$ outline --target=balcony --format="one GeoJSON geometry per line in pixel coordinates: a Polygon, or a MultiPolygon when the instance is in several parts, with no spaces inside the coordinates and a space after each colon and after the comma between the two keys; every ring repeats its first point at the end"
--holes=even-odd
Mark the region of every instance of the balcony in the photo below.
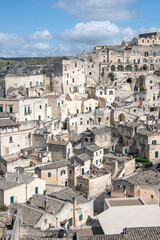
{"type": "Polygon", "coordinates": [[[26,115],[30,115],[32,112],[32,110],[30,110],[24,113],[25,117],[26,115]]]}

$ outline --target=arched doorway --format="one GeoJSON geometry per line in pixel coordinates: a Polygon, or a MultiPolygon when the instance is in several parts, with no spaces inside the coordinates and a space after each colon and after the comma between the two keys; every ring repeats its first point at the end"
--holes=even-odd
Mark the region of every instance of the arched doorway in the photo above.
{"type": "Polygon", "coordinates": [[[111,71],[115,71],[115,66],[113,64],[111,67],[111,71]]]}
{"type": "Polygon", "coordinates": [[[121,113],[118,118],[120,122],[126,123],[125,122],[125,115],[122,113],[121,113]]]}
{"type": "Polygon", "coordinates": [[[132,71],[132,66],[131,65],[127,65],[125,69],[127,70],[125,71],[132,71]]]}
{"type": "Polygon", "coordinates": [[[143,70],[146,71],[148,70],[146,69],[148,69],[146,64],[144,65],[143,66],[143,70]]]}
{"type": "Polygon", "coordinates": [[[150,70],[154,70],[154,65],[152,63],[150,66],[150,70]]]}
{"type": "Polygon", "coordinates": [[[134,71],[138,71],[138,66],[136,64],[134,67],[134,71]]]}
{"type": "Polygon", "coordinates": [[[127,83],[132,83],[132,79],[130,78],[128,78],[127,81],[127,83]]]}
{"type": "Polygon", "coordinates": [[[124,67],[122,65],[118,65],[117,70],[118,71],[124,71],[124,67]]]}

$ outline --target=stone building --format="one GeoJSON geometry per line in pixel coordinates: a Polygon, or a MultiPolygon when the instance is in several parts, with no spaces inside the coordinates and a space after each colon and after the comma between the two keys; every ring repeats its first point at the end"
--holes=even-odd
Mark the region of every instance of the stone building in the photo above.
{"type": "Polygon", "coordinates": [[[5,175],[5,177],[1,177],[0,180],[0,205],[7,205],[7,206],[15,202],[24,203],[33,195],[36,193],[36,194],[41,193],[42,195],[45,190],[45,180],[37,178],[34,178],[33,176],[26,174],[20,174],[7,172],[5,175]]]}
{"type": "Polygon", "coordinates": [[[145,171],[141,171],[131,176],[127,177],[126,177],[123,179],[117,180],[113,182],[113,186],[112,193],[113,194],[121,192],[121,197],[126,197],[124,196],[133,197],[139,197],[143,198],[146,203],[149,204],[154,204],[159,202],[159,189],[160,179],[160,175],[158,171],[151,170],[147,170],[145,171]]]}

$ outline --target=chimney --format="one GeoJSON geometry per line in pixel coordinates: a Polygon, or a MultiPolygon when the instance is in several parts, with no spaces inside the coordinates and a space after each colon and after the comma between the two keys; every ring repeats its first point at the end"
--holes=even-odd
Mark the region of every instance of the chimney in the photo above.
{"type": "Polygon", "coordinates": [[[87,192],[86,195],[86,199],[89,200],[90,199],[89,195],[89,192],[87,192]]]}
{"type": "Polygon", "coordinates": [[[76,225],[76,217],[77,205],[77,201],[75,197],[71,198],[73,199],[73,227],[76,227],[77,223],[76,225]]]}
{"type": "Polygon", "coordinates": [[[48,205],[48,200],[46,195],[45,198],[44,207],[45,211],[48,211],[49,210],[48,205]]]}

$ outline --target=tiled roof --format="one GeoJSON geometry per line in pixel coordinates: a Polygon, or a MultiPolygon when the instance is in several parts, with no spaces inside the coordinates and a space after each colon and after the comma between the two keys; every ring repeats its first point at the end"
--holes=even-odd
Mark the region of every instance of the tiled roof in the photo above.
{"type": "Polygon", "coordinates": [[[68,160],[59,160],[61,161],[56,161],[49,164],[47,164],[44,166],[40,167],[41,170],[46,170],[60,168],[68,165],[69,163],[70,165],[70,161],[68,160]]]}
{"type": "Polygon", "coordinates": [[[159,240],[160,238],[160,227],[147,227],[141,228],[142,227],[138,228],[132,228],[124,229],[123,233],[122,234],[114,235],[106,235],[88,236],[81,237],[78,239],[83,240],[159,240]]]}
{"type": "Polygon", "coordinates": [[[50,212],[55,211],[53,212],[58,213],[66,203],[63,201],[56,199],[46,196],[38,194],[35,195],[30,198],[30,206],[31,206],[37,209],[45,210],[45,202],[47,198],[47,203],[48,207],[47,212],[50,212]]]}
{"type": "Polygon", "coordinates": [[[66,189],[64,190],[63,190],[59,192],[55,193],[57,192],[54,192],[50,194],[48,194],[52,197],[54,197],[61,200],[65,201],[69,201],[73,203],[73,197],[77,199],[77,204],[82,204],[86,202],[87,202],[87,200],[84,196],[79,194],[75,191],[72,189],[66,189]]]}
{"type": "Polygon", "coordinates": [[[24,204],[16,203],[14,203],[10,205],[9,209],[11,214],[13,214],[18,210],[16,209],[21,209],[22,211],[22,218],[23,224],[30,225],[35,225],[42,216],[43,216],[44,212],[33,208],[28,206],[24,204]]]}
{"type": "Polygon", "coordinates": [[[99,145],[93,144],[91,145],[89,145],[85,146],[85,148],[92,152],[94,152],[103,148],[98,146],[99,145]]]}
{"type": "Polygon", "coordinates": [[[51,140],[53,141],[49,141],[48,144],[59,145],[64,145],[64,146],[68,144],[68,142],[64,141],[57,141],[51,140]]]}
{"type": "Polygon", "coordinates": [[[152,170],[149,170],[145,171],[141,171],[138,173],[130,177],[124,179],[129,182],[130,182],[130,183],[135,185],[144,184],[156,185],[160,183],[160,173],[156,171],[152,170]]]}
{"type": "Polygon", "coordinates": [[[19,123],[14,121],[11,119],[2,119],[4,118],[0,119],[0,127],[14,126],[19,126],[20,124],[19,123]]]}

